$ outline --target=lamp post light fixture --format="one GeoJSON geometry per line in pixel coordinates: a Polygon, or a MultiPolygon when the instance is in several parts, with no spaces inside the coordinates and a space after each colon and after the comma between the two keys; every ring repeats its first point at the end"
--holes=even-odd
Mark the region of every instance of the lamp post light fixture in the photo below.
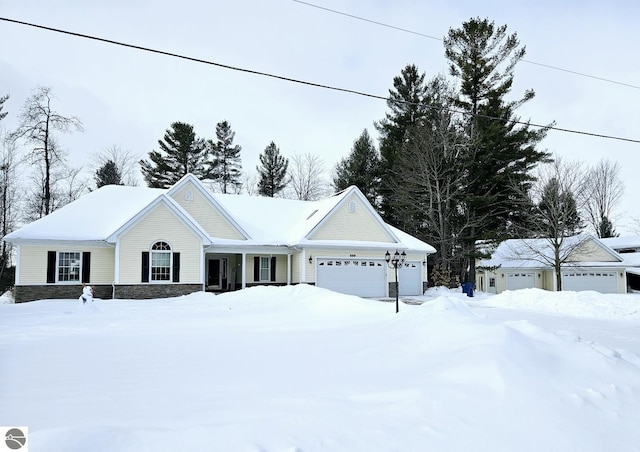
{"type": "Polygon", "coordinates": [[[396,313],[400,312],[399,311],[399,295],[398,272],[398,268],[402,267],[406,259],[406,252],[399,253],[397,249],[392,257],[388,250],[385,254],[385,260],[389,268],[394,268],[395,272],[395,293],[396,313]]]}

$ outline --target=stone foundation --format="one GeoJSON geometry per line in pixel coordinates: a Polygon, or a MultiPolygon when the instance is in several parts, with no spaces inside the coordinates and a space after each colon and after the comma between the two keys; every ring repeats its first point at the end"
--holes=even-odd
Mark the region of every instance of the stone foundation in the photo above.
{"type": "MultiPolygon", "coordinates": [[[[203,290],[203,284],[143,284],[138,285],[115,285],[115,298],[120,299],[144,299],[163,298],[180,296],[203,290]]],[[[16,286],[14,290],[14,295],[16,303],[45,299],[78,299],[82,293],[82,285],[35,285],[33,286],[16,286]]],[[[110,299],[114,298],[114,287],[110,285],[92,285],[95,298],[106,299],[110,299]]]]}

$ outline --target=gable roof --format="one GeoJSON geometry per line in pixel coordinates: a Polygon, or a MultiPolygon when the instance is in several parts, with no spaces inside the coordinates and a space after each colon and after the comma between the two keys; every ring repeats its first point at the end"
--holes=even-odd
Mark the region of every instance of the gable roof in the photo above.
{"type": "MultiPolygon", "coordinates": [[[[540,268],[551,267],[550,263],[553,259],[553,249],[549,240],[542,238],[535,239],[509,239],[502,242],[493,250],[484,250],[491,253],[491,258],[479,260],[478,267],[529,268],[540,268]]],[[[613,258],[613,261],[568,261],[564,264],[598,266],[620,266],[623,260],[621,256],[605,245],[598,239],[590,235],[578,235],[564,238],[561,250],[565,252],[572,252],[572,248],[576,247],[583,243],[590,242],[613,258]]]]}
{"type": "Polygon", "coordinates": [[[123,186],[105,186],[86,195],[43,218],[7,235],[4,239],[10,242],[39,241],[86,241],[115,242],[120,235],[160,203],[164,203],[177,217],[203,239],[204,244],[221,244],[247,247],[254,246],[282,246],[297,247],[314,245],[319,246],[355,246],[367,248],[388,248],[429,253],[436,252],[433,247],[385,223],[357,187],[352,186],[339,193],[317,201],[306,201],[245,195],[213,194],[193,175],[187,175],[168,190],[123,186]],[[387,242],[370,242],[350,240],[325,240],[311,241],[307,238],[342,205],[352,195],[360,199],[391,240],[387,242]],[[171,195],[190,181],[206,198],[243,236],[245,240],[222,239],[211,237],[171,195]]]}
{"type": "Polygon", "coordinates": [[[212,192],[207,189],[197,177],[190,173],[183,176],[183,177],[167,191],[167,195],[171,196],[187,185],[192,184],[200,193],[223,218],[228,221],[232,228],[234,228],[240,235],[246,239],[250,239],[250,236],[220,202],[213,196],[212,192]]]}
{"type": "Polygon", "coordinates": [[[210,244],[210,239],[208,235],[197,222],[174,201],[168,194],[164,193],[155,199],[139,212],[123,224],[105,240],[109,242],[115,243],[118,237],[132,227],[139,221],[152,211],[159,205],[164,205],[187,227],[193,231],[197,235],[198,235],[205,245],[210,244]]]}

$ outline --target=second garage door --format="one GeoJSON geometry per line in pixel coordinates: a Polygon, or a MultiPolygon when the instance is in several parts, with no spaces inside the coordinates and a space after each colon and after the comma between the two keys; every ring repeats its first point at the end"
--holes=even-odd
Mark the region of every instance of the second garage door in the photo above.
{"type": "Polygon", "coordinates": [[[365,297],[382,297],[386,295],[385,284],[386,286],[386,263],[382,260],[373,259],[317,258],[317,267],[316,286],[329,289],[337,292],[365,297]]]}
{"type": "Polygon", "coordinates": [[[587,272],[581,271],[562,272],[562,289],[569,291],[581,291],[590,290],[597,291],[601,293],[617,293],[617,273],[614,271],[591,271],[587,272]]]}
{"type": "Polygon", "coordinates": [[[398,280],[399,284],[399,295],[404,296],[415,296],[423,294],[422,287],[422,265],[418,262],[406,262],[403,267],[399,270],[399,276],[398,280]]]}

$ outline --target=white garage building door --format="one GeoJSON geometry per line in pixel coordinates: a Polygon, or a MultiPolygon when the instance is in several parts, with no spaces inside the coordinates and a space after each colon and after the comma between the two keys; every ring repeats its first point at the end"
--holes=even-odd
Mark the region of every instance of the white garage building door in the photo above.
{"type": "Polygon", "coordinates": [[[400,268],[398,272],[399,276],[398,280],[399,282],[399,295],[404,296],[414,296],[423,294],[422,288],[422,266],[420,262],[406,262],[402,268],[400,268]]]}
{"type": "Polygon", "coordinates": [[[506,273],[506,290],[515,290],[535,287],[535,272],[515,272],[513,273],[506,273]]]}
{"type": "Polygon", "coordinates": [[[317,263],[316,286],[329,289],[337,292],[365,297],[382,297],[386,295],[386,264],[384,260],[370,259],[322,258],[318,258],[317,263]]]}
{"type": "Polygon", "coordinates": [[[617,272],[613,271],[571,271],[562,273],[562,289],[569,291],[581,291],[590,290],[597,291],[601,293],[617,293],[617,272]]]}

